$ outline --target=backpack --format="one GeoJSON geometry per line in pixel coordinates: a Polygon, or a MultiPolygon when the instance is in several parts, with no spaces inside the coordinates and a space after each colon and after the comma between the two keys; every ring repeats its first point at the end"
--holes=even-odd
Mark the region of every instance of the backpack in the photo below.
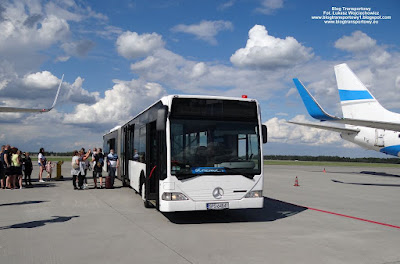
{"type": "Polygon", "coordinates": [[[104,159],[103,155],[97,155],[97,159],[98,158],[96,162],[96,166],[102,168],[104,165],[104,159]]]}

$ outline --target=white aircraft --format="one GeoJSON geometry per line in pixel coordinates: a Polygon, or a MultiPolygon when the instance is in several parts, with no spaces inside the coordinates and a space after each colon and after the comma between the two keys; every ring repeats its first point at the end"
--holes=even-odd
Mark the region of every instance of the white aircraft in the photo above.
{"type": "Polygon", "coordinates": [[[55,106],[59,95],[60,90],[64,75],[63,74],[57,91],[55,99],[51,107],[47,109],[43,109],[27,108],[6,107],[4,107],[0,106],[0,112],[33,112],[42,113],[51,111],[55,106]]]}
{"type": "Polygon", "coordinates": [[[301,82],[296,78],[293,80],[308,111],[312,117],[321,121],[344,124],[344,127],[289,121],[289,123],[339,132],[341,137],[364,148],[381,152],[389,155],[400,156],[400,114],[389,111],[383,107],[381,105],[345,63],[334,66],[342,109],[343,117],[337,117],[329,114],[324,110],[301,82]]]}

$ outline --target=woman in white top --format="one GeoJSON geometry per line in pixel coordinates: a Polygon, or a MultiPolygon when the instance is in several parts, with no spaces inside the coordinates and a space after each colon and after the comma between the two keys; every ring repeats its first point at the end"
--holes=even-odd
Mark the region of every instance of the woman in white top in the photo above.
{"type": "Polygon", "coordinates": [[[74,155],[72,158],[72,164],[71,162],[72,167],[71,171],[73,184],[75,190],[80,189],[82,189],[83,183],[83,177],[85,174],[84,167],[84,163],[90,155],[91,151],[90,149],[84,156],[82,151],[78,152],[77,150],[74,151],[74,155]],[[76,185],[76,180],[78,176],[79,182],[79,189],[76,185]]]}
{"type": "Polygon", "coordinates": [[[39,173],[39,182],[43,183],[45,181],[42,178],[43,173],[44,169],[45,171],[46,159],[44,155],[44,148],[40,148],[40,150],[38,156],[38,160],[39,170],[40,168],[39,173]]]}

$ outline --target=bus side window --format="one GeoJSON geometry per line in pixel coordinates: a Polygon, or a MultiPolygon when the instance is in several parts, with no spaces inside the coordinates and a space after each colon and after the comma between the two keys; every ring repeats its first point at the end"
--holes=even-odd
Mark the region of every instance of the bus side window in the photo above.
{"type": "Polygon", "coordinates": [[[144,126],[139,129],[139,146],[138,150],[139,156],[139,161],[141,162],[145,162],[146,150],[146,126],[144,126]]]}

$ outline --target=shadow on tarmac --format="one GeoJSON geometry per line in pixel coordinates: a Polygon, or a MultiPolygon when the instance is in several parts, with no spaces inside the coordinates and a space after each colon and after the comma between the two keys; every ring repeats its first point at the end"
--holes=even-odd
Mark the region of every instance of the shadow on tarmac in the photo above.
{"type": "Polygon", "coordinates": [[[226,223],[249,222],[268,222],[277,220],[295,215],[303,211],[307,210],[307,208],[288,203],[270,198],[264,197],[264,207],[260,209],[222,210],[224,211],[193,211],[185,212],[163,213],[164,216],[171,222],[175,224],[193,224],[216,223],[226,223]]]}
{"type": "Polygon", "coordinates": [[[23,202],[10,203],[0,204],[0,208],[2,206],[9,206],[20,205],[33,204],[37,204],[47,202],[49,201],[25,201],[23,202]]]}
{"type": "MultiPolygon", "coordinates": [[[[400,177],[400,175],[396,174],[392,174],[384,172],[369,171],[351,172],[344,172],[342,171],[338,172],[332,171],[328,171],[325,173],[332,174],[345,174],[343,173],[350,174],[363,174],[376,176],[391,177],[396,177],[396,178],[400,177]]],[[[320,171],[311,171],[314,172],[322,172],[320,171]]]]}
{"type": "Polygon", "coordinates": [[[0,227],[0,230],[14,229],[27,228],[35,228],[43,226],[50,223],[59,223],[66,222],[72,219],[73,218],[78,217],[80,216],[72,216],[68,217],[62,216],[53,216],[52,215],[53,219],[49,219],[36,221],[32,221],[24,223],[16,224],[8,226],[2,227],[0,227]]]}
{"type": "Polygon", "coordinates": [[[365,171],[362,171],[359,173],[363,174],[374,175],[388,177],[400,177],[400,175],[394,174],[390,174],[383,172],[366,171],[365,171]]]}
{"type": "Polygon", "coordinates": [[[54,183],[44,182],[46,183],[35,183],[32,187],[28,187],[29,189],[32,188],[32,189],[37,188],[45,188],[52,187],[56,187],[56,184],[54,183]]]}
{"type": "Polygon", "coordinates": [[[331,179],[332,182],[344,184],[358,185],[373,186],[377,186],[394,187],[400,187],[400,184],[387,184],[371,183],[359,183],[349,182],[345,182],[333,179],[331,179]]]}

